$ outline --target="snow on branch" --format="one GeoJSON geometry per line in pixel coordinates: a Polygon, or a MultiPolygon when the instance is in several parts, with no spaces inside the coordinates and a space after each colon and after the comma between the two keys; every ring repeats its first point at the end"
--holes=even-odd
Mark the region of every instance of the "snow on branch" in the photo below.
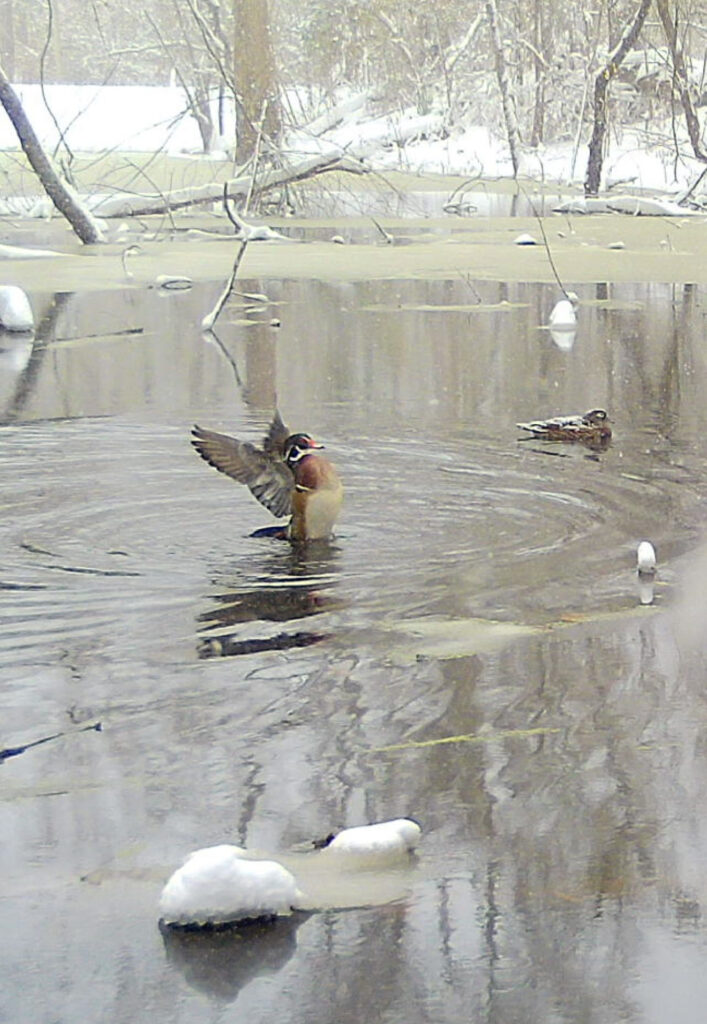
{"type": "MultiPolygon", "coordinates": [[[[173,190],[160,195],[143,195],[123,194],[95,197],[89,202],[93,209],[103,217],[140,216],[188,207],[194,205],[221,201],[224,185],[218,181],[204,185],[173,190]]],[[[367,173],[367,168],[359,162],[343,156],[336,150],[306,159],[287,168],[264,172],[252,189],[253,193],[262,194],[274,188],[311,178],[333,170],[362,174],[367,173]]],[[[245,175],[227,182],[228,194],[230,198],[246,197],[252,186],[252,176],[245,175]]]]}

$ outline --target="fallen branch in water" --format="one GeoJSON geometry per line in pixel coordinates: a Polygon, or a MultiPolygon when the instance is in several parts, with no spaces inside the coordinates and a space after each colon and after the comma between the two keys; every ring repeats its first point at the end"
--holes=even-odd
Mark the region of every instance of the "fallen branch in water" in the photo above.
{"type": "MultiPolygon", "coordinates": [[[[224,186],[216,181],[208,184],[166,192],[162,195],[146,196],[123,194],[105,197],[90,202],[92,209],[105,218],[129,216],[143,216],[218,201],[221,197],[224,186]]],[[[263,173],[254,187],[251,174],[227,181],[228,196],[232,198],[245,197],[250,193],[259,196],[274,188],[315,177],[331,171],[343,171],[348,173],[365,174],[368,170],[360,161],[341,154],[340,149],[309,158],[287,168],[272,170],[263,173]]]]}
{"type": "Polygon", "coordinates": [[[247,239],[241,240],[239,249],[236,255],[231,273],[224,289],[211,312],[203,318],[201,326],[206,331],[212,331],[214,325],[223,307],[232,293],[238,270],[240,263],[248,243],[247,239]]]}

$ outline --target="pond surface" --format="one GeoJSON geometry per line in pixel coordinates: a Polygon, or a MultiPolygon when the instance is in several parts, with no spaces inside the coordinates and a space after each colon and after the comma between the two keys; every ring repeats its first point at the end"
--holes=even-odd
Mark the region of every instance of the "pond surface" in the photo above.
{"type": "Polygon", "coordinates": [[[579,330],[555,337],[541,327],[559,294],[548,285],[449,279],[339,283],[264,278],[240,283],[271,301],[235,300],[218,324],[218,342],[202,338],[198,325],[220,290],[219,281],[167,295],[143,288],[31,297],[42,321],[35,346],[6,338],[0,357],[2,520],[0,590],[0,700],[5,748],[55,737],[6,759],[1,769],[0,1018],[12,1021],[181,1021],[456,1022],[695,1022],[707,998],[703,904],[707,895],[707,762],[703,595],[692,577],[707,512],[707,362],[702,288],[676,285],[580,285],[579,330]],[[244,934],[161,936],[155,907],[163,881],[190,849],[223,841],[283,854],[338,827],[411,813],[424,827],[418,859],[390,881],[331,896],[331,909],[244,934]],[[192,422],[258,440],[277,405],[288,424],[323,440],[346,485],[345,507],[335,541],[303,553],[248,534],[271,519],[246,491],[199,461],[188,442],[192,422]],[[598,407],[609,409],[616,436],[606,452],[518,440],[516,421],[598,407]],[[635,579],[635,546],[644,537],[657,546],[660,571],[650,594],[635,579]]]}

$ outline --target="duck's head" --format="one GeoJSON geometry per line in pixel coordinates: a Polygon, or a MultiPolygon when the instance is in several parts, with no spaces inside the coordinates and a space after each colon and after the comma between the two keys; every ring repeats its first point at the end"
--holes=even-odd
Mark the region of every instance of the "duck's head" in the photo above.
{"type": "Polygon", "coordinates": [[[608,413],[603,409],[598,408],[590,410],[584,414],[584,420],[591,425],[600,426],[606,424],[608,421],[608,413]]]}
{"type": "Polygon", "coordinates": [[[314,441],[310,435],[305,433],[298,433],[289,436],[286,440],[284,446],[284,458],[286,462],[291,468],[304,457],[310,454],[315,450],[323,449],[324,445],[318,442],[314,441]]]}

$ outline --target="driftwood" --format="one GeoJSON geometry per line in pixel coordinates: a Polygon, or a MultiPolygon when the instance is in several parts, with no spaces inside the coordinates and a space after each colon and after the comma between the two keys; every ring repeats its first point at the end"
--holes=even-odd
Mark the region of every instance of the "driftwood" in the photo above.
{"type": "MultiPolygon", "coordinates": [[[[108,197],[94,197],[91,205],[94,211],[103,217],[143,216],[202,204],[222,201],[224,189],[223,183],[214,182],[205,185],[175,190],[161,195],[148,196],[122,194],[108,197]]],[[[272,189],[320,175],[335,170],[361,174],[368,171],[359,161],[341,155],[340,149],[306,159],[287,168],[269,171],[262,174],[254,186],[250,174],[226,182],[229,198],[236,199],[251,194],[260,195],[272,189]]]]}

